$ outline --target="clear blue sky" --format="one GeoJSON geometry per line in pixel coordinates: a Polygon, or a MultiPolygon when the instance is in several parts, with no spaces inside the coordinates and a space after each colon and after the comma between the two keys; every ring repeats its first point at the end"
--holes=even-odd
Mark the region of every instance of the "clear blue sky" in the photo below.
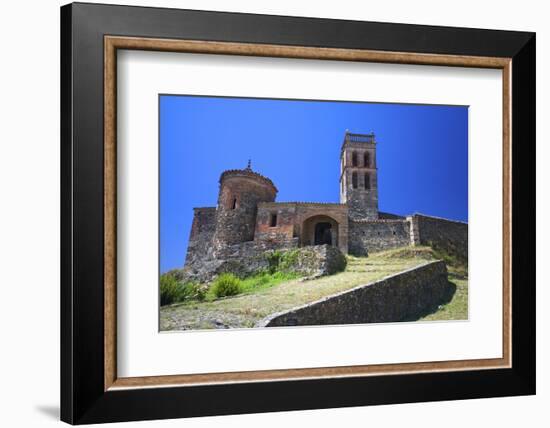
{"type": "Polygon", "coordinates": [[[357,133],[375,132],[377,141],[379,211],[401,214],[421,213],[464,221],[468,220],[468,108],[463,106],[443,106],[231,98],[160,95],[160,272],[183,266],[193,214],[192,207],[215,206],[217,201],[218,181],[221,171],[246,167],[248,158],[252,159],[252,168],[272,179],[279,190],[277,201],[339,202],[339,154],[345,130],[357,133]]]}

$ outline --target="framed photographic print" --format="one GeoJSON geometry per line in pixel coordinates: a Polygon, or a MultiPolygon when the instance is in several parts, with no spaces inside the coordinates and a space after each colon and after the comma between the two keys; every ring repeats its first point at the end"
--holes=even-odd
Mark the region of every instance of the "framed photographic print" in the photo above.
{"type": "Polygon", "coordinates": [[[535,169],[535,35],[531,33],[75,3],[61,8],[62,99],[62,279],[61,308],[62,420],[75,424],[535,394],[535,169]]]}

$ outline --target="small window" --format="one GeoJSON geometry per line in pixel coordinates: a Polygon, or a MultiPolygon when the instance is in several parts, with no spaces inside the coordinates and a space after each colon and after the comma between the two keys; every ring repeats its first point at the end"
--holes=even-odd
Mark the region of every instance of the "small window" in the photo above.
{"type": "Polygon", "coordinates": [[[231,209],[236,209],[237,207],[237,198],[233,198],[232,205],[231,204],[231,209]]]}
{"type": "Polygon", "coordinates": [[[272,213],[270,216],[270,227],[276,227],[277,225],[277,215],[276,213],[272,213]]]}
{"type": "Polygon", "coordinates": [[[352,154],[352,166],[355,167],[357,166],[358,162],[357,154],[358,153],[354,152],[352,154]]]}
{"type": "Polygon", "coordinates": [[[369,167],[370,165],[370,154],[367,152],[365,152],[364,157],[364,165],[365,167],[369,167]]]}
{"type": "Polygon", "coordinates": [[[353,172],[352,175],[352,185],[353,189],[357,189],[358,185],[358,179],[357,172],[353,172]]]}
{"type": "Polygon", "coordinates": [[[370,190],[371,186],[370,181],[370,176],[367,172],[364,177],[364,185],[365,189],[370,190]]]}

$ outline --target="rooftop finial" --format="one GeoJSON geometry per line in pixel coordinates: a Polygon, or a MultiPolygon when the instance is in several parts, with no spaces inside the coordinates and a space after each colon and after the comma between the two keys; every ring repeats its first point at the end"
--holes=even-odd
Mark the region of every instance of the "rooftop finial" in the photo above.
{"type": "Polygon", "coordinates": [[[251,159],[249,159],[247,164],[247,168],[245,169],[250,170],[251,170],[251,159]]]}

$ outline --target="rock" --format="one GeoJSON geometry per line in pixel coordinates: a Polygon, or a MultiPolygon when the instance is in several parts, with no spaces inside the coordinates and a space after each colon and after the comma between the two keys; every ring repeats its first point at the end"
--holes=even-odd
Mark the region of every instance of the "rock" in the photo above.
{"type": "Polygon", "coordinates": [[[344,270],[347,263],[346,257],[338,248],[330,245],[310,246],[280,250],[273,250],[268,247],[251,242],[238,245],[238,252],[234,245],[223,254],[223,258],[202,260],[198,260],[177,272],[178,280],[209,283],[221,273],[229,272],[241,277],[249,276],[259,272],[271,269],[295,272],[308,276],[316,277],[333,274],[344,270]],[[272,265],[276,258],[276,266],[272,265]]]}

